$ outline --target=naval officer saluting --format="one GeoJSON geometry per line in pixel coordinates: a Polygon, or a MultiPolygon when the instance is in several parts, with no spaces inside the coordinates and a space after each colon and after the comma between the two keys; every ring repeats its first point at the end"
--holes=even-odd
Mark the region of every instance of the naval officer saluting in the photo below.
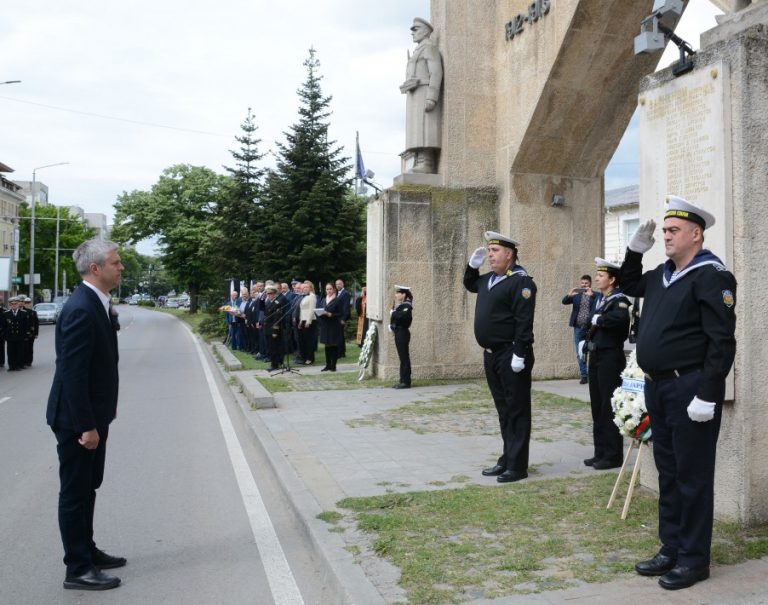
{"type": "Polygon", "coordinates": [[[709,571],[713,518],[716,447],[720,426],[726,379],[735,357],[735,324],[736,280],[718,257],[703,247],[705,230],[716,222],[711,214],[676,196],[668,196],[662,231],[668,260],[651,271],[642,273],[642,255],[653,246],[655,223],[652,219],[642,224],[630,240],[620,274],[621,286],[627,295],[644,297],[642,320],[637,342],[637,361],[646,374],[645,398],[653,432],[653,452],[659,475],[659,536],[662,546],[654,557],[635,566],[640,575],[660,575],[659,584],[666,589],[683,589],[709,577],[709,571]]]}
{"type": "Polygon", "coordinates": [[[484,233],[488,248],[480,247],[474,251],[466,268],[463,282],[466,289],[477,294],[474,328],[475,337],[479,345],[484,348],[484,365],[486,377],[498,414],[504,449],[495,466],[482,470],[484,476],[496,476],[499,483],[518,481],[527,477],[531,423],[531,372],[534,362],[533,345],[533,326],[536,292],[536,286],[523,267],[517,264],[519,242],[491,230],[484,233]],[[479,269],[487,256],[491,271],[480,276],[479,269]]]}

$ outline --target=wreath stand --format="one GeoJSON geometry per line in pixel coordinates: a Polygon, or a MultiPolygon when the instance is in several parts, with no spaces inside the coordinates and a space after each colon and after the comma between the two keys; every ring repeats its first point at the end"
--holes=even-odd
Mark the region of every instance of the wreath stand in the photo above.
{"type": "Polygon", "coordinates": [[[612,492],[607,505],[606,509],[611,509],[617,494],[619,486],[630,459],[633,448],[637,445],[638,449],[634,467],[630,481],[629,486],[621,516],[622,521],[626,519],[633,494],[634,489],[640,470],[642,457],[641,456],[643,447],[648,447],[644,441],[640,441],[633,439],[627,452],[620,470],[612,492]]]}

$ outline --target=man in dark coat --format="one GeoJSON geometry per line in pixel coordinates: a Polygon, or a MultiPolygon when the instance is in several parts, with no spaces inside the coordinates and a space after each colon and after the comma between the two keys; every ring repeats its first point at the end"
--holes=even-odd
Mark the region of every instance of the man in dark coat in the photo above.
{"type": "Polygon", "coordinates": [[[103,569],[120,567],[126,564],[126,559],[109,555],[97,548],[93,539],[93,523],[96,492],[103,479],[106,445],[110,424],[116,415],[118,395],[118,356],[116,316],[110,312],[110,290],[119,285],[123,268],[115,243],[93,239],[82,243],[72,255],[83,282],[76,289],[64,307],[56,325],[56,368],[47,406],[47,421],[55,434],[60,465],[59,524],[64,549],[66,570],[64,588],[82,590],[104,590],[114,588],[120,584],[120,578],[103,573],[103,569]]]}
{"type": "Polygon", "coordinates": [[[351,296],[349,292],[345,290],[345,285],[342,279],[337,279],[335,285],[338,292],[337,296],[340,312],[339,320],[342,326],[341,335],[339,342],[338,359],[346,357],[346,334],[345,327],[351,316],[351,296]]]}
{"type": "Polygon", "coordinates": [[[25,353],[24,366],[31,366],[33,361],[34,353],[34,343],[39,335],[39,320],[37,312],[34,310],[31,298],[25,297],[23,305],[23,308],[28,315],[28,333],[25,345],[25,353]]]}

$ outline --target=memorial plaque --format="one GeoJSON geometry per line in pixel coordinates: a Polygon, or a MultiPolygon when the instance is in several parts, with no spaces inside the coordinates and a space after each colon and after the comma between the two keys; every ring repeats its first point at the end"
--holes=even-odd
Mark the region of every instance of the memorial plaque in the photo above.
{"type": "Polygon", "coordinates": [[[706,231],[705,246],[721,258],[726,265],[732,268],[730,114],[729,101],[724,91],[729,90],[727,67],[722,61],[702,68],[648,91],[641,93],[639,97],[641,166],[640,205],[641,221],[651,217],[657,221],[656,246],[645,256],[644,267],[650,268],[666,261],[661,230],[666,194],[678,195],[712,213],[716,219],[716,225],[706,231]]]}

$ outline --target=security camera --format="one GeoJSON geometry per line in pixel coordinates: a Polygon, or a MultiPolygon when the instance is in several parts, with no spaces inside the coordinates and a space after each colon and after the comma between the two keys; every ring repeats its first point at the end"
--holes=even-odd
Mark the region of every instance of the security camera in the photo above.
{"type": "Polygon", "coordinates": [[[667,36],[673,31],[682,14],[684,7],[682,0],[655,0],[652,13],[641,22],[640,33],[634,40],[634,48],[635,54],[652,53],[665,48],[667,36]]]}

